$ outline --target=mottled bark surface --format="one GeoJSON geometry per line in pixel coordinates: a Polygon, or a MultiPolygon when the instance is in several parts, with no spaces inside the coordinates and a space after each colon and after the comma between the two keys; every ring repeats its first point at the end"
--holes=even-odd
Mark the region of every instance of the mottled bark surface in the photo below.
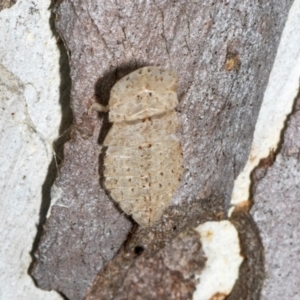
{"type": "MultiPolygon", "coordinates": [[[[184,173],[180,187],[172,200],[177,210],[182,210],[185,217],[163,218],[154,231],[163,234],[163,240],[170,241],[175,233],[169,234],[163,229],[166,222],[176,228],[188,226],[193,213],[188,202],[197,203],[198,210],[206,206],[210,199],[222,199],[228,206],[234,180],[247,160],[254,127],[283,26],[292,0],[271,3],[234,1],[227,2],[157,1],[142,2],[123,1],[118,4],[112,1],[60,1],[57,8],[57,27],[69,53],[72,83],[72,107],[74,114],[74,125],[72,139],[65,147],[65,159],[52,191],[54,205],[46,223],[43,236],[36,254],[37,260],[32,273],[39,286],[45,289],[56,289],[71,299],[82,299],[97,273],[114,257],[130,231],[132,223],[107,196],[99,183],[103,165],[103,155],[101,145],[108,128],[107,116],[87,116],[87,110],[91,103],[91,97],[95,94],[98,101],[105,105],[108,101],[110,88],[120,78],[141,66],[156,65],[174,70],[179,78],[179,98],[178,115],[182,128],[179,134],[183,149],[184,163],[184,173]]],[[[137,231],[131,234],[130,240],[143,240],[153,229],[137,231]]],[[[158,249],[166,243],[154,236],[147,248],[158,249]]],[[[210,205],[216,219],[218,214],[223,215],[225,210],[214,207],[218,202],[211,201],[210,205]]]]}
{"type": "Polygon", "coordinates": [[[240,268],[240,275],[231,293],[228,297],[228,300],[253,300],[260,299],[260,294],[264,276],[264,263],[263,246],[259,234],[258,229],[251,215],[247,212],[247,208],[242,208],[235,211],[231,217],[230,220],[236,228],[239,234],[241,249],[241,253],[244,257],[244,260],[240,268]]]}
{"type": "Polygon", "coordinates": [[[199,234],[185,234],[184,232],[191,233],[190,229],[185,225],[188,224],[194,227],[206,221],[218,220],[224,218],[224,206],[221,198],[217,198],[204,200],[201,207],[197,201],[178,206],[174,206],[167,209],[161,222],[150,229],[144,229],[140,227],[133,231],[127,242],[112,262],[110,262],[102,272],[100,272],[93,284],[86,298],[87,300],[100,299],[126,299],[126,295],[132,299],[137,299],[142,292],[145,299],[190,299],[197,283],[194,279],[195,274],[199,274],[206,259],[203,259],[199,234]],[[170,260],[176,260],[176,256],[184,257],[182,265],[177,261],[177,272],[171,272],[164,262],[160,264],[162,256],[168,256],[170,260]],[[135,289],[130,291],[130,295],[122,292],[130,290],[132,282],[128,278],[129,274],[141,273],[143,267],[150,273],[139,280],[135,280],[136,284],[135,289]],[[151,282],[160,282],[158,289],[153,289],[151,282]],[[134,262],[138,253],[141,255],[138,262],[134,262]],[[166,281],[162,280],[162,274],[167,273],[166,281]],[[147,289],[145,286],[145,282],[150,284],[147,289]],[[198,255],[195,249],[200,249],[198,255]],[[169,288],[171,285],[174,289],[173,291],[169,288]],[[173,249],[175,244],[177,250],[173,249]],[[165,284],[166,289],[162,291],[165,284]],[[185,275],[188,271],[189,275],[185,275]]]}
{"type": "MultiPolygon", "coordinates": [[[[130,300],[139,299],[190,299],[194,293],[196,283],[195,274],[199,274],[205,263],[206,259],[201,247],[200,236],[198,232],[192,229],[186,229],[175,238],[163,249],[159,251],[149,258],[143,255],[133,260],[128,257],[124,261],[125,253],[120,253],[116,259],[108,265],[105,271],[96,279],[95,283],[85,299],[87,300],[106,299],[130,300]],[[123,276],[119,275],[123,272],[123,276]]],[[[139,256],[141,248],[136,248],[135,256],[139,256]]]]}
{"type": "Polygon", "coordinates": [[[265,261],[266,279],[263,286],[261,299],[300,299],[299,287],[300,283],[300,263],[299,259],[300,253],[300,162],[300,97],[298,97],[293,112],[290,117],[283,135],[283,141],[280,149],[276,156],[272,154],[274,162],[271,166],[267,164],[256,170],[253,177],[256,181],[254,189],[254,206],[251,212],[256,222],[260,232],[265,251],[265,261]]]}

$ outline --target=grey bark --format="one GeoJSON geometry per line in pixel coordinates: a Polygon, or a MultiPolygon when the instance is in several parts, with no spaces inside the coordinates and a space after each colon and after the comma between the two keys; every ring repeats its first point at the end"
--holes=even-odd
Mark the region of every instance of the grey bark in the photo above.
{"type": "Polygon", "coordinates": [[[254,206],[251,212],[259,228],[265,252],[265,259],[266,279],[263,286],[261,299],[272,299],[276,300],[283,299],[300,299],[299,287],[300,283],[300,246],[299,242],[300,238],[300,145],[300,97],[298,96],[292,113],[288,120],[286,128],[283,134],[283,140],[280,148],[272,165],[266,165],[256,170],[254,174],[255,186],[254,191],[254,206]]]}
{"type": "Polygon", "coordinates": [[[185,170],[180,187],[173,200],[173,205],[157,225],[149,229],[138,229],[129,236],[129,244],[145,248],[143,255],[150,256],[175,236],[171,229],[195,225],[208,219],[224,218],[225,212],[223,201],[228,208],[234,180],[247,160],[255,124],[284,23],[292,0],[267,2],[257,1],[207,1],[203,2],[191,1],[77,1],[68,0],[58,3],[56,25],[69,53],[72,84],[71,96],[74,121],[72,138],[65,146],[65,158],[55,184],[55,203],[44,228],[44,233],[36,253],[36,261],[32,273],[39,286],[45,289],[56,289],[71,299],[82,299],[99,271],[114,257],[132,228],[132,221],[122,213],[105,193],[99,182],[102,170],[101,144],[108,128],[107,116],[89,117],[87,113],[93,94],[101,104],[107,104],[110,89],[117,80],[141,66],[156,65],[173,69],[179,77],[179,99],[178,114],[181,124],[180,138],[183,149],[185,170]],[[212,215],[202,216],[201,209],[206,212],[209,206],[212,215]],[[197,214],[190,207],[197,207],[197,214]]]}
{"type": "Polygon", "coordinates": [[[0,11],[4,9],[7,9],[14,5],[16,2],[16,0],[0,0],[0,11]]]}

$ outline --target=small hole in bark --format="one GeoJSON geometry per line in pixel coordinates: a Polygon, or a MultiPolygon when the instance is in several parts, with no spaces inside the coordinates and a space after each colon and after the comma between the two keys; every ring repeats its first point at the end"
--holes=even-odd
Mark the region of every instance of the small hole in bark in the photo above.
{"type": "Polygon", "coordinates": [[[136,246],[134,249],[134,253],[138,255],[139,255],[143,253],[144,249],[142,246],[136,246]]]}

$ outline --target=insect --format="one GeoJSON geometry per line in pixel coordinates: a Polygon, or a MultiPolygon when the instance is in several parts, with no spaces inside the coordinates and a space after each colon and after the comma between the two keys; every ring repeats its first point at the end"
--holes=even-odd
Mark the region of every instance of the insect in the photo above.
{"type": "Polygon", "coordinates": [[[170,204],[174,193],[178,186],[183,171],[182,160],[182,148],[175,134],[178,129],[179,123],[174,109],[178,104],[177,93],[177,78],[172,71],[153,66],[149,66],[137,70],[124,77],[115,84],[111,90],[109,103],[107,107],[95,103],[89,108],[99,111],[109,111],[109,119],[113,124],[104,141],[104,145],[107,149],[104,161],[104,183],[105,187],[112,197],[126,214],[131,215],[140,226],[151,226],[160,219],[164,211],[170,204]]]}

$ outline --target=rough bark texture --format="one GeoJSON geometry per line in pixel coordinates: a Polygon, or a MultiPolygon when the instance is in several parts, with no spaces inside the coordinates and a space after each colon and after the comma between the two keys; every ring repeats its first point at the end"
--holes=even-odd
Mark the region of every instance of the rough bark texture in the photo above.
{"type": "Polygon", "coordinates": [[[240,275],[231,293],[227,299],[230,300],[253,300],[260,299],[260,294],[264,276],[264,265],[263,246],[260,239],[257,227],[251,215],[247,212],[248,208],[235,210],[230,220],[235,226],[239,234],[242,255],[244,256],[244,260],[240,268],[240,275]]]}
{"type": "Polygon", "coordinates": [[[143,228],[139,227],[133,232],[124,246],[112,262],[107,265],[103,272],[100,272],[88,294],[86,299],[90,300],[95,299],[116,299],[116,297],[126,297],[126,293],[122,295],[122,291],[130,289],[131,281],[127,279],[130,274],[138,272],[144,267],[148,269],[149,275],[136,285],[136,289],[131,292],[129,299],[136,299],[140,294],[142,290],[144,294],[144,299],[191,299],[192,293],[195,289],[196,282],[192,277],[201,271],[202,265],[197,263],[199,257],[193,249],[199,249],[200,237],[198,234],[198,239],[191,239],[188,243],[186,238],[177,238],[180,231],[179,237],[186,236],[183,232],[190,231],[186,224],[188,224],[194,227],[206,221],[218,220],[224,218],[224,205],[220,198],[205,200],[202,206],[196,201],[178,206],[174,206],[167,209],[161,222],[150,229],[143,228]],[[166,280],[159,289],[153,290],[153,286],[144,287],[144,280],[147,282],[157,282],[161,281],[162,274],[167,271],[166,266],[162,266],[159,263],[161,255],[169,255],[175,259],[177,253],[183,257],[186,262],[181,267],[178,262],[178,268],[177,272],[171,272],[166,280]],[[170,292],[169,296],[162,294],[162,290],[163,284],[175,286],[172,294],[167,287],[164,293],[170,292]],[[179,284],[178,279],[188,277],[184,274],[187,267],[191,278],[179,284]],[[177,247],[177,251],[171,250],[174,241],[171,241],[174,236],[177,247]],[[141,255],[140,261],[136,264],[135,261],[137,253],[141,255]],[[196,265],[192,269],[187,266],[192,263],[196,265]],[[189,246],[192,250],[193,254],[189,251],[184,251],[189,246]],[[179,285],[183,292],[177,294],[179,285]]]}
{"type": "Polygon", "coordinates": [[[283,142],[280,149],[275,158],[273,152],[268,164],[262,165],[256,170],[253,176],[256,181],[254,188],[254,205],[251,212],[259,228],[265,251],[265,259],[266,279],[263,286],[261,299],[299,299],[300,295],[299,291],[300,279],[299,275],[300,271],[300,264],[299,260],[300,248],[299,242],[300,238],[300,172],[300,97],[298,97],[294,110],[287,123],[287,127],[284,133],[283,142]],[[273,166],[269,164],[275,159],[273,166]]]}
{"type": "MultiPolygon", "coordinates": [[[[184,233],[190,233],[190,229],[183,226],[188,223],[186,218],[190,217],[189,224],[195,227],[200,223],[213,220],[223,219],[221,199],[210,199],[201,207],[195,202],[180,207],[174,206],[166,211],[165,220],[151,231],[139,227],[132,235],[113,261],[109,263],[103,271],[99,273],[87,295],[85,300],[103,299],[107,300],[118,299],[191,299],[197,282],[193,279],[195,275],[200,273],[203,266],[197,262],[201,261],[201,253],[197,254],[195,250],[199,248],[199,239],[192,239],[184,233]],[[178,268],[176,273],[170,271],[160,260],[164,254],[177,261],[178,268]],[[178,235],[178,231],[182,232],[170,242],[170,237],[178,235]],[[183,264],[179,264],[178,256],[182,257],[183,264]],[[137,255],[141,255],[139,260],[135,262],[137,255]],[[136,286],[132,289],[132,279],[136,286]],[[162,278],[162,274],[167,274],[166,278],[162,278]],[[168,289],[171,284],[174,291],[168,289]],[[191,212],[184,215],[182,211],[191,212]],[[187,267],[191,264],[195,266],[193,268],[187,267]],[[156,282],[156,289],[152,288],[156,282]],[[133,276],[137,273],[141,276],[133,276]],[[181,283],[177,282],[181,277],[181,283]],[[142,293],[143,298],[139,298],[142,293]],[[219,214],[216,210],[218,207],[219,214]]],[[[237,210],[230,219],[238,231],[241,242],[242,253],[245,259],[240,269],[240,276],[228,300],[246,300],[259,299],[264,274],[263,257],[263,248],[256,225],[251,216],[244,210],[237,210]]]]}
{"type": "MultiPolygon", "coordinates": [[[[200,235],[194,230],[188,228],[182,232],[168,245],[150,258],[143,255],[134,260],[130,259],[124,260],[125,255],[122,253],[111,263],[107,267],[104,273],[98,276],[92,288],[86,298],[86,300],[104,299],[132,300],[139,299],[190,299],[194,293],[196,283],[195,274],[199,273],[204,266],[206,259],[202,250],[200,240],[200,235]],[[123,277],[119,275],[123,273],[123,277]]],[[[135,255],[136,257],[142,248],[136,248],[135,255]]]]}
{"type": "MultiPolygon", "coordinates": [[[[82,299],[95,276],[115,255],[129,232],[132,223],[111,201],[99,185],[99,177],[102,173],[103,157],[100,146],[108,128],[107,117],[89,117],[87,113],[93,93],[101,104],[107,104],[111,87],[120,78],[141,66],[156,65],[172,69],[179,77],[179,98],[178,115],[182,128],[180,134],[184,158],[184,173],[180,187],[173,199],[177,211],[183,210],[181,217],[164,217],[155,227],[156,235],[151,239],[145,239],[149,249],[158,249],[174,237],[174,233],[168,235],[164,224],[177,228],[189,225],[192,212],[189,202],[196,203],[199,211],[212,199],[211,210],[223,214],[225,209],[216,208],[219,199],[229,204],[234,179],[245,164],[251,143],[254,128],[264,91],[291,0],[269,2],[251,1],[246,3],[242,1],[207,1],[203,2],[185,1],[122,1],[117,3],[113,1],[77,1],[60,1],[57,10],[57,28],[65,43],[70,56],[71,77],[73,85],[71,93],[74,116],[74,127],[71,141],[65,147],[65,160],[52,192],[56,202],[46,223],[43,237],[36,255],[37,261],[32,273],[39,286],[45,289],[56,289],[71,299],[82,299]]],[[[131,240],[142,240],[150,235],[153,229],[139,230],[131,234],[131,240]]]]}

